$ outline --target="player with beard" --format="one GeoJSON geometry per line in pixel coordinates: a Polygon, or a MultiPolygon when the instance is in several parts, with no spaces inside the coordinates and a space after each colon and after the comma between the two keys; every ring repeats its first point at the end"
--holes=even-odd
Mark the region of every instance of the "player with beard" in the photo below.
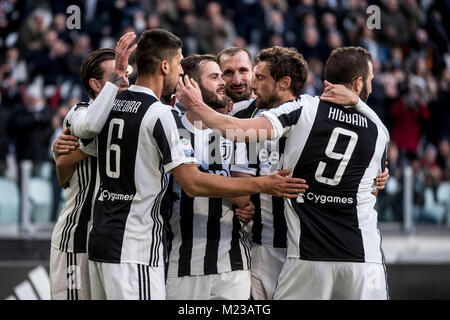
{"type": "Polygon", "coordinates": [[[225,82],[226,93],[231,99],[234,104],[253,98],[253,94],[251,84],[253,77],[254,60],[250,52],[246,48],[231,47],[223,50],[217,56],[217,61],[223,73],[223,79],[225,82]]]}
{"type": "MultiPolygon", "coordinates": [[[[374,208],[376,198],[372,193],[376,187],[374,181],[377,175],[384,170],[386,151],[389,135],[387,130],[376,115],[361,99],[366,99],[371,90],[373,72],[370,54],[361,47],[337,48],[329,57],[325,70],[325,78],[339,84],[328,86],[322,101],[317,97],[302,95],[277,107],[261,113],[260,117],[252,119],[239,119],[218,114],[202,104],[198,88],[195,82],[186,78],[177,86],[177,97],[190,110],[196,113],[209,127],[219,129],[223,134],[236,139],[248,138],[238,132],[255,129],[258,139],[265,139],[267,132],[269,138],[276,140],[286,136],[283,167],[296,167],[292,176],[305,178],[310,188],[295,200],[284,200],[288,234],[287,259],[280,274],[273,299],[387,299],[387,288],[380,237],[377,227],[377,214],[374,208]],[[354,104],[356,108],[348,108],[354,104]]],[[[264,94],[272,89],[283,90],[297,85],[290,76],[277,77],[276,72],[269,72],[276,82],[267,87],[261,86],[262,102],[279,100],[264,94]]],[[[285,55],[277,55],[269,63],[274,64],[285,59],[285,55]]],[[[291,71],[299,73],[299,68],[291,71]]]]}
{"type": "MultiPolygon", "coordinates": [[[[191,197],[174,181],[172,193],[176,194],[169,223],[169,235],[172,240],[169,258],[166,288],[168,299],[198,300],[221,299],[248,300],[250,296],[250,268],[248,236],[238,218],[233,212],[233,204],[238,207],[241,215],[250,219],[254,212],[254,206],[249,200],[249,196],[225,198],[191,197]]],[[[177,122],[180,131],[184,132],[185,145],[193,145],[193,150],[189,150],[197,160],[199,171],[230,177],[232,142],[221,137],[219,133],[212,130],[202,124],[194,113],[189,111],[177,122]]],[[[203,100],[210,108],[224,114],[229,104],[229,97],[225,95],[225,84],[222,78],[222,73],[213,55],[192,55],[182,60],[182,66],[185,74],[198,81],[203,100]]]]}

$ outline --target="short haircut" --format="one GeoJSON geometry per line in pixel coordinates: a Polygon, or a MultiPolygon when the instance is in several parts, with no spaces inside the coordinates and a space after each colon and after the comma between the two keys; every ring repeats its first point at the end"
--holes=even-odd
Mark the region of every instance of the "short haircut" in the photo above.
{"type": "Polygon", "coordinates": [[[81,69],[81,78],[85,88],[90,98],[95,98],[95,91],[90,87],[89,80],[92,78],[99,80],[103,79],[104,71],[101,67],[101,62],[109,60],[115,60],[115,49],[106,48],[97,50],[89,54],[86,59],[82,62],[81,69]]]}
{"type": "Polygon", "coordinates": [[[197,54],[184,58],[181,63],[185,75],[187,75],[192,78],[198,83],[200,83],[201,74],[200,69],[202,66],[208,62],[216,62],[216,58],[214,55],[208,54],[201,55],[197,54]]]}
{"type": "Polygon", "coordinates": [[[166,60],[170,62],[177,53],[178,49],[182,48],[182,43],[180,39],[170,32],[162,29],[154,29],[150,30],[145,30],[142,34],[138,42],[135,56],[138,74],[143,75],[150,75],[155,74],[157,68],[162,61],[166,60]]]}
{"type": "Polygon", "coordinates": [[[325,81],[326,80],[334,84],[341,84],[347,86],[351,86],[354,80],[361,76],[365,84],[369,71],[368,61],[371,61],[371,55],[367,50],[361,47],[349,46],[347,47],[340,47],[333,50],[326,62],[324,70],[325,81]]]}
{"type": "Polygon", "coordinates": [[[252,69],[254,65],[254,60],[252,55],[249,50],[245,49],[247,48],[237,47],[230,47],[221,51],[217,56],[217,62],[219,65],[220,67],[220,61],[222,56],[225,55],[233,56],[240,52],[245,52],[247,55],[251,64],[252,69]]]}
{"type": "Polygon", "coordinates": [[[308,76],[308,66],[302,54],[298,52],[298,50],[294,48],[289,48],[277,46],[261,50],[258,54],[258,61],[267,62],[267,66],[271,75],[276,82],[285,76],[289,76],[291,79],[290,90],[294,96],[298,96],[302,93],[308,76]]]}

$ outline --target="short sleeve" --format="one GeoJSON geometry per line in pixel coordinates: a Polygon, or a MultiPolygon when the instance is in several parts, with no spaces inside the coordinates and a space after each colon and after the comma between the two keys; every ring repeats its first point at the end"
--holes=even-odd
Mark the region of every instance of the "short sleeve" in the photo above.
{"type": "Polygon", "coordinates": [[[175,110],[164,110],[156,121],[153,130],[153,137],[161,154],[163,164],[165,172],[169,172],[174,168],[184,163],[197,163],[194,152],[194,150],[182,127],[180,118],[175,110]]]}
{"type": "Polygon", "coordinates": [[[97,138],[92,138],[88,139],[79,139],[80,150],[87,155],[97,157],[97,138]]]}
{"type": "Polygon", "coordinates": [[[292,126],[296,125],[301,115],[302,107],[299,102],[300,102],[300,98],[292,101],[286,102],[275,108],[263,112],[259,115],[265,117],[271,122],[273,129],[273,133],[272,140],[276,140],[280,138],[288,132],[292,126]]]}

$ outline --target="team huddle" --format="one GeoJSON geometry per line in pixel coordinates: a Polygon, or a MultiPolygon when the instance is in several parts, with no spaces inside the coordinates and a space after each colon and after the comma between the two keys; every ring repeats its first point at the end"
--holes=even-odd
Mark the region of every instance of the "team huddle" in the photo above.
{"type": "Polygon", "coordinates": [[[302,55],[294,48],[276,47],[260,50],[256,66],[251,53],[244,48],[227,48],[216,56],[206,54],[183,57],[181,39],[169,32],[161,29],[145,30],[134,46],[135,33],[126,33],[118,42],[115,49],[102,49],[92,52],[82,63],[81,76],[91,101],[74,105],[64,120],[64,131],[53,144],[58,180],[66,190],[66,204],[59,216],[51,240],[50,273],[52,299],[84,299],[195,300],[230,299],[234,300],[291,299],[389,299],[380,234],[377,227],[376,195],[385,185],[389,175],[385,166],[389,134],[378,117],[365,103],[370,93],[373,70],[370,54],[361,47],[343,47],[332,51],[325,67],[326,86],[321,98],[302,94],[308,76],[308,66],[302,55]],[[130,86],[128,59],[134,51],[137,70],[136,82],[130,86]]]}

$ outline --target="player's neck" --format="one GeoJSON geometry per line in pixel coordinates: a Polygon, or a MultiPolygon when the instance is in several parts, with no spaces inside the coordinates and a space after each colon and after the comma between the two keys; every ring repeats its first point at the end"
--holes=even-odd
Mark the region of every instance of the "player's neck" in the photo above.
{"type": "Polygon", "coordinates": [[[289,91],[290,92],[286,92],[280,95],[280,99],[281,98],[278,104],[279,105],[288,101],[294,100],[296,97],[289,91]]]}
{"type": "MultiPolygon", "coordinates": [[[[186,117],[190,123],[191,123],[194,127],[196,123],[200,122],[202,123],[202,127],[201,130],[204,130],[208,128],[204,122],[202,122],[201,118],[198,117],[195,113],[191,112],[188,110],[186,113],[186,117]]],[[[199,129],[198,126],[197,129],[199,129]]]]}
{"type": "Polygon", "coordinates": [[[158,99],[161,99],[161,97],[163,89],[163,81],[157,77],[153,77],[149,76],[149,77],[138,76],[136,80],[135,85],[139,86],[146,87],[152,90],[158,99]]]}

